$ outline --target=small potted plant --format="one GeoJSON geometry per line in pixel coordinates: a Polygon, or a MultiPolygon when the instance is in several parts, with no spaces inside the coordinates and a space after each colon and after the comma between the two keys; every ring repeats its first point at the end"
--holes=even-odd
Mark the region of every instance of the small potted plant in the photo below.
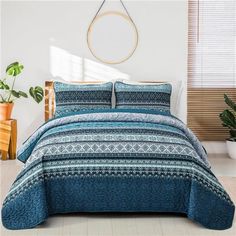
{"type": "Polygon", "coordinates": [[[222,124],[223,126],[228,128],[229,130],[230,136],[231,137],[226,140],[227,148],[229,156],[233,159],[236,159],[236,103],[231,100],[225,93],[224,96],[225,102],[229,107],[229,109],[225,109],[220,115],[220,119],[221,119],[223,123],[222,124]]]}
{"type": "MultiPolygon", "coordinates": [[[[19,90],[20,91],[15,90],[15,82],[16,78],[22,71],[24,67],[19,62],[15,62],[11,64],[6,68],[6,76],[1,80],[0,81],[0,120],[6,120],[11,118],[11,114],[14,104],[15,99],[22,98],[20,97],[28,98],[28,94],[26,92],[19,90]]],[[[34,87],[29,88],[29,93],[32,98],[38,103],[40,103],[43,99],[44,93],[42,88],[38,86],[34,87]]]]}

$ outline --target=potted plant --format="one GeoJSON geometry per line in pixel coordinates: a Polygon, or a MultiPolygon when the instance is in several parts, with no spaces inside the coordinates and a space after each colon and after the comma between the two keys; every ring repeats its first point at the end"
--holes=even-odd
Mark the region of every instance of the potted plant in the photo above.
{"type": "MultiPolygon", "coordinates": [[[[24,67],[24,66],[19,63],[19,62],[15,62],[11,64],[6,68],[6,76],[1,80],[0,81],[0,120],[6,120],[11,118],[11,114],[14,104],[15,99],[22,98],[20,97],[28,98],[28,94],[26,92],[19,90],[20,91],[15,90],[15,82],[16,78],[22,71],[24,67]]],[[[32,98],[38,103],[40,103],[43,99],[44,93],[42,88],[38,86],[34,87],[29,88],[29,93],[32,98]]]]}
{"type": "Polygon", "coordinates": [[[229,109],[225,109],[220,115],[220,119],[221,119],[223,123],[222,124],[223,126],[229,128],[230,138],[228,138],[226,142],[227,146],[228,153],[231,158],[236,159],[236,103],[231,100],[225,93],[224,95],[225,102],[229,107],[229,109]]]}

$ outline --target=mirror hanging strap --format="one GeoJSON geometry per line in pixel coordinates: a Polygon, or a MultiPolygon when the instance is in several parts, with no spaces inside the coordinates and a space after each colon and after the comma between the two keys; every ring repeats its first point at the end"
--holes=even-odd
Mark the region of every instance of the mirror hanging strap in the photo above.
{"type": "MultiPolygon", "coordinates": [[[[128,11],[125,5],[124,6],[124,2],[121,0],[119,0],[128,17],[129,17],[131,21],[135,26],[135,24],[128,11]]],[[[104,4],[105,4],[106,0],[103,0],[94,17],[93,16],[93,20],[92,20],[90,25],[94,22],[96,18],[104,4]]]]}

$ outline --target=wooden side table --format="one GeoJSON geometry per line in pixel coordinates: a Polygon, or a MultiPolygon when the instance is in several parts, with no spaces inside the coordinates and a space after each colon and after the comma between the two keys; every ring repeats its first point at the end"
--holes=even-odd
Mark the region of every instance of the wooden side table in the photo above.
{"type": "Polygon", "coordinates": [[[2,160],[7,160],[7,154],[9,157],[9,159],[14,159],[16,158],[16,154],[17,136],[17,122],[15,119],[11,119],[11,120],[0,121],[0,148],[2,156],[2,160]]]}

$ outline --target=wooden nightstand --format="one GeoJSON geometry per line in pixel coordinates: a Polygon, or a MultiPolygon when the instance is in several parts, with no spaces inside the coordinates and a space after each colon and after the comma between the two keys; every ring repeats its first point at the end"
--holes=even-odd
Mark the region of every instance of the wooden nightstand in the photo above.
{"type": "Polygon", "coordinates": [[[16,153],[17,135],[17,122],[15,119],[11,119],[11,120],[0,121],[0,150],[2,154],[2,160],[7,160],[7,154],[9,154],[9,159],[15,159],[16,157],[16,153]]]}

